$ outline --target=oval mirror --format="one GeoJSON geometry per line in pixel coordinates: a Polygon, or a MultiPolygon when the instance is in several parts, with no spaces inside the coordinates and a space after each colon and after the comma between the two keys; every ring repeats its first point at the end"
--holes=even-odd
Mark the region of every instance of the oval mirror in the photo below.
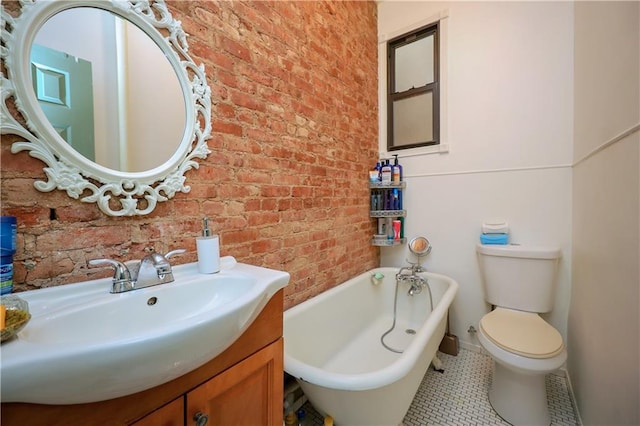
{"type": "Polygon", "coordinates": [[[206,142],[210,137],[210,92],[203,66],[195,64],[189,55],[186,36],[179,22],[174,20],[162,0],[149,2],[92,0],[59,1],[37,0],[21,3],[19,17],[10,14],[2,3],[2,59],[8,78],[2,75],[3,96],[1,126],[2,134],[16,134],[25,139],[12,144],[13,154],[25,150],[45,163],[46,181],[37,181],[34,185],[39,191],[65,190],[69,196],[88,203],[96,203],[104,213],[114,216],[144,215],[152,212],[157,203],[173,197],[176,192],[189,192],[184,175],[187,170],[198,167],[197,159],[204,159],[210,151],[206,142]],[[72,64],[90,62],[90,82],[84,85],[94,90],[75,90],[93,97],[84,104],[93,106],[93,117],[77,120],[88,128],[85,134],[94,136],[94,143],[86,143],[90,136],[81,136],[77,146],[74,136],[80,132],[73,121],[77,113],[70,114],[71,125],[59,120],[55,113],[45,112],[41,104],[74,104],[69,73],[32,56],[58,56],[72,64]],[[74,50],[67,40],[54,45],[47,41],[53,33],[61,37],[61,25],[68,27],[71,36],[89,44],[91,55],[74,50]],[[77,24],[91,18],[101,29],[87,33],[77,24]],[[128,52],[114,50],[100,57],[95,52],[126,45],[128,52]],[[13,115],[7,103],[11,96],[22,118],[13,115]],[[105,79],[126,81],[119,86],[102,86],[105,79]],[[116,67],[107,71],[101,62],[115,62],[116,67]],[[160,127],[165,121],[170,127],[160,127]]]}
{"type": "Polygon", "coordinates": [[[432,248],[427,238],[423,237],[416,237],[411,240],[408,246],[411,252],[420,258],[420,257],[428,255],[431,252],[432,248]]]}
{"type": "Polygon", "coordinates": [[[185,104],[177,74],[158,45],[137,26],[115,14],[101,9],[86,7],[77,7],[64,10],[49,18],[38,31],[31,47],[31,78],[36,99],[50,124],[68,145],[89,160],[111,169],[128,172],[141,172],[160,166],[174,154],[184,136],[186,115],[185,104]],[[160,140],[167,143],[155,143],[160,140]]]}

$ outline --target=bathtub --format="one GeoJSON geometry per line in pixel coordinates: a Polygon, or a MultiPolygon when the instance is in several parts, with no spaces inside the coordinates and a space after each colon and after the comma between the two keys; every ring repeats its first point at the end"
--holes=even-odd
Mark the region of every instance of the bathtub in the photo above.
{"type": "Polygon", "coordinates": [[[401,423],[433,358],[444,335],[448,310],[458,290],[457,282],[446,276],[428,272],[419,274],[428,280],[433,298],[433,312],[430,307],[429,294],[426,288],[420,293],[412,296],[408,295],[409,284],[401,282],[398,288],[396,326],[385,338],[386,345],[403,353],[394,353],[381,345],[380,338],[392,325],[393,319],[396,268],[378,268],[351,279],[286,311],[284,315],[284,370],[295,377],[310,402],[323,415],[332,415],[337,425],[390,426],[401,423]],[[373,276],[378,271],[385,277],[377,283],[373,276]]]}

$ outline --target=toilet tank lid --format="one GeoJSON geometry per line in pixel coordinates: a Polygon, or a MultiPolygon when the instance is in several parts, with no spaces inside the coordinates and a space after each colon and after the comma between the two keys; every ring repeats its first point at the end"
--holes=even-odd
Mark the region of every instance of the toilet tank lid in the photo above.
{"type": "Polygon", "coordinates": [[[541,259],[557,259],[561,257],[561,251],[559,248],[543,247],[529,246],[513,244],[503,245],[493,245],[479,244],[476,245],[476,250],[479,254],[494,256],[541,259]]]}

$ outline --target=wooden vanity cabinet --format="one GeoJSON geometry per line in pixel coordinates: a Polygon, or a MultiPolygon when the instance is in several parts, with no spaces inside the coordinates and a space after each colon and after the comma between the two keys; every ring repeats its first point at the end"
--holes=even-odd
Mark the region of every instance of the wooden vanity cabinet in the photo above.
{"type": "Polygon", "coordinates": [[[283,342],[281,339],[215,377],[187,394],[186,399],[186,410],[187,424],[199,415],[207,415],[210,425],[240,426],[253,425],[267,425],[278,426],[282,424],[282,393],[275,390],[283,386],[282,360],[283,342]]]}
{"type": "Polygon", "coordinates": [[[132,426],[166,426],[197,425],[198,418],[207,418],[207,425],[242,426],[282,425],[282,389],[283,375],[282,370],[283,340],[279,339],[243,361],[216,376],[189,392],[183,397],[175,400],[132,424],[132,426]]]}
{"type": "Polygon", "coordinates": [[[87,404],[69,405],[49,405],[18,403],[3,403],[1,407],[1,422],[3,426],[24,425],[120,425],[143,426],[171,426],[196,425],[196,415],[207,416],[207,425],[244,426],[282,425],[283,379],[283,341],[282,336],[283,306],[283,290],[279,290],[244,334],[231,346],[217,357],[199,368],[170,382],[142,392],[111,400],[87,404]]]}
{"type": "Polygon", "coordinates": [[[185,421],[184,398],[179,398],[147,415],[138,421],[134,422],[131,426],[182,426],[189,423],[185,421]]]}

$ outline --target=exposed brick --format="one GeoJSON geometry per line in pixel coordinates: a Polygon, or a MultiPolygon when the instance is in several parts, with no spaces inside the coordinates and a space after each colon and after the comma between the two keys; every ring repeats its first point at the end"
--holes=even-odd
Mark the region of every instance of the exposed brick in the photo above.
{"type": "Polygon", "coordinates": [[[213,130],[215,132],[227,133],[233,135],[238,136],[242,136],[243,132],[243,127],[237,123],[226,121],[214,120],[212,124],[213,130]]]}
{"type": "Polygon", "coordinates": [[[86,222],[99,219],[102,215],[98,208],[94,205],[90,205],[74,203],[73,205],[60,207],[54,210],[55,215],[57,220],[61,222],[68,222],[73,223],[82,222],[86,222]]]}
{"type": "Polygon", "coordinates": [[[166,251],[184,246],[189,252],[175,259],[175,263],[195,262],[195,237],[200,236],[202,216],[209,216],[212,230],[221,236],[221,255],[233,255],[240,261],[288,271],[292,282],[285,290],[285,307],[289,307],[379,264],[379,250],[368,243],[376,223],[368,217],[367,172],[377,157],[377,31],[375,2],[224,2],[190,2],[167,0],[168,6],[188,34],[189,52],[197,64],[204,64],[212,96],[212,138],[207,142],[212,153],[186,174],[189,193],[179,193],[170,201],[158,204],[154,212],[146,217],[106,217],[94,205],[71,199],[63,191],[37,192],[32,183],[45,179],[42,162],[25,153],[11,154],[11,145],[20,138],[2,134],[0,147],[2,214],[17,215],[19,224],[14,280],[16,290],[32,289],[110,276],[108,268],[88,268],[86,261],[91,258],[109,257],[121,260],[138,259],[151,250],[166,251]]]}
{"type": "Polygon", "coordinates": [[[231,92],[231,100],[234,104],[254,110],[263,112],[266,110],[266,106],[264,102],[260,100],[256,99],[254,95],[241,92],[235,90],[231,92]]]}
{"type": "Polygon", "coordinates": [[[248,225],[252,227],[260,226],[268,224],[275,224],[279,222],[280,216],[277,212],[271,213],[263,211],[258,213],[251,213],[248,217],[248,225]]]}
{"type": "Polygon", "coordinates": [[[251,51],[247,46],[223,36],[221,38],[221,47],[226,51],[239,59],[246,61],[251,61],[251,51]]]}

